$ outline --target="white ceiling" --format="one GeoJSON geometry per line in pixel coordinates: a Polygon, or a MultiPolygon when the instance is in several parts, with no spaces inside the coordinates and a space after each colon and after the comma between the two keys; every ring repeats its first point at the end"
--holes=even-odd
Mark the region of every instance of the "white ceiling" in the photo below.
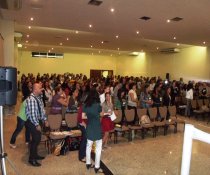
{"type": "Polygon", "coordinates": [[[210,32],[210,0],[119,0],[104,0],[100,6],[94,6],[88,5],[89,0],[21,0],[22,4],[20,10],[10,10],[0,9],[3,19],[15,20],[15,31],[23,33],[22,43],[28,48],[25,50],[42,51],[47,51],[53,47],[55,52],[75,52],[79,51],[92,52],[99,52],[97,51],[112,53],[136,51],[149,51],[156,52],[158,47],[159,49],[176,47],[181,48],[188,47],[192,45],[200,46],[204,46],[203,42],[206,42],[205,46],[210,45],[210,40],[209,36],[210,32]],[[166,21],[175,17],[180,17],[184,20],[177,22],[172,21],[168,24],[166,21]],[[143,16],[147,16],[152,19],[146,21],[138,19],[143,16]],[[116,9],[113,13],[109,10],[112,8],[116,9]],[[93,28],[88,28],[90,23],[93,28]],[[108,41],[103,44],[100,41],[108,41]],[[29,25],[32,29],[27,29],[29,25]],[[80,31],[77,35],[75,31],[80,31]],[[140,34],[135,34],[137,30],[140,34]],[[26,34],[30,34],[28,39],[26,34]],[[31,16],[34,20],[30,21],[31,16]],[[115,35],[119,36],[118,40],[115,35]],[[63,45],[59,46],[61,42],[63,45]],[[180,45],[176,46],[178,42],[180,45]]]}

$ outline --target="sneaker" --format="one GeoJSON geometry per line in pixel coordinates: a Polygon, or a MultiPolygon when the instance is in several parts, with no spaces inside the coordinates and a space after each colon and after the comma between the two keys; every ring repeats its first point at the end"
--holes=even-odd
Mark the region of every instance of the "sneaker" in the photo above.
{"type": "Polygon", "coordinates": [[[14,148],[18,147],[14,144],[10,144],[10,148],[16,149],[14,148]]]}

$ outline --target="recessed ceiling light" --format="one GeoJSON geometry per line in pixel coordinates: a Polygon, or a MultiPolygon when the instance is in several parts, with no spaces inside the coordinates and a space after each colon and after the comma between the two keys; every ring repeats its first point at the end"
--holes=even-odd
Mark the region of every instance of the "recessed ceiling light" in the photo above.
{"type": "Polygon", "coordinates": [[[47,51],[50,52],[51,52],[51,50],[47,51]]]}
{"type": "Polygon", "coordinates": [[[113,13],[115,10],[116,9],[112,8],[109,10],[113,13]]]}
{"type": "Polygon", "coordinates": [[[33,21],[34,19],[35,18],[31,17],[30,20],[33,21]]]}
{"type": "Polygon", "coordinates": [[[17,44],[18,49],[19,48],[22,48],[22,44],[17,44]]]}
{"type": "Polygon", "coordinates": [[[173,37],[174,40],[176,40],[176,37],[173,37]]]}
{"type": "Polygon", "coordinates": [[[112,57],[114,55],[111,54],[110,56],[112,57]]]}
{"type": "Polygon", "coordinates": [[[92,28],[92,24],[89,24],[89,28],[92,28]]]}
{"type": "Polygon", "coordinates": [[[63,45],[63,43],[58,44],[61,45],[63,45]]]}
{"type": "Polygon", "coordinates": [[[93,52],[92,55],[94,55],[93,52]]]}
{"type": "Polygon", "coordinates": [[[167,22],[168,23],[170,23],[172,21],[168,19],[167,22]]]}
{"type": "Polygon", "coordinates": [[[178,46],[181,44],[177,43],[177,47],[178,46]]]}
{"type": "Polygon", "coordinates": [[[105,41],[101,41],[101,44],[105,43],[103,42],[105,41]]]}
{"type": "Polygon", "coordinates": [[[53,50],[55,48],[50,48],[53,50]]]}
{"type": "Polygon", "coordinates": [[[119,51],[119,56],[121,54],[119,51]]]}
{"type": "Polygon", "coordinates": [[[31,26],[28,26],[28,29],[31,29],[31,26]]]}
{"type": "Polygon", "coordinates": [[[25,46],[24,48],[26,49],[28,47],[25,46]]]}
{"type": "Polygon", "coordinates": [[[99,51],[99,55],[101,52],[102,51],[99,51]]]}
{"type": "Polygon", "coordinates": [[[158,50],[159,50],[159,47],[155,48],[158,50]]]}
{"type": "Polygon", "coordinates": [[[89,46],[92,48],[93,48],[93,45],[89,46]]]}
{"type": "Polygon", "coordinates": [[[117,48],[117,50],[120,50],[120,48],[117,48]]]}
{"type": "Polygon", "coordinates": [[[206,44],[205,40],[203,43],[204,44],[206,44]]]}
{"type": "Polygon", "coordinates": [[[28,43],[28,40],[26,40],[26,43],[28,43]]]}
{"type": "Polygon", "coordinates": [[[136,31],[137,36],[139,33],[139,31],[136,31]]]}
{"type": "Polygon", "coordinates": [[[28,38],[31,36],[28,34],[27,37],[28,38]]]}
{"type": "Polygon", "coordinates": [[[69,39],[67,36],[66,40],[68,41],[69,39]]]}
{"type": "Polygon", "coordinates": [[[76,34],[80,33],[78,32],[80,31],[75,31],[76,34]]]}
{"type": "Polygon", "coordinates": [[[118,39],[119,37],[119,35],[114,36],[118,39]]]}

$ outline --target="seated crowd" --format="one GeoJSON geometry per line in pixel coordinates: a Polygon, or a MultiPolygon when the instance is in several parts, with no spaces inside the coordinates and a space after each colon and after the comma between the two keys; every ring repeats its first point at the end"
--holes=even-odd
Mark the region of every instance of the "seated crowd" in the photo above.
{"type": "MultiPolygon", "coordinates": [[[[35,121],[44,120],[47,127],[48,126],[46,113],[41,109],[47,108],[51,108],[47,114],[55,114],[78,113],[78,128],[81,130],[82,136],[79,153],[79,160],[86,163],[87,169],[94,168],[96,173],[101,171],[100,166],[100,159],[101,153],[104,149],[109,148],[108,143],[109,137],[115,127],[114,123],[110,116],[117,110],[121,111],[122,118],[119,125],[127,125],[125,114],[125,110],[134,110],[134,119],[132,122],[133,125],[139,125],[140,121],[137,110],[140,108],[144,108],[148,109],[154,107],[158,108],[162,106],[174,106],[178,107],[180,104],[179,98],[183,96],[186,100],[185,115],[190,116],[192,111],[190,101],[194,99],[208,99],[210,96],[210,84],[203,82],[199,82],[189,81],[186,85],[182,80],[176,81],[162,80],[161,78],[151,77],[129,77],[115,76],[106,78],[102,77],[96,79],[92,78],[88,79],[86,75],[66,73],[64,74],[53,74],[51,75],[47,74],[34,76],[33,74],[28,74],[27,76],[23,74],[18,84],[23,96],[22,100],[23,102],[20,109],[17,122],[18,122],[17,127],[11,138],[10,145],[12,148],[16,148],[15,141],[18,134],[21,131],[25,123],[26,129],[26,143],[30,143],[30,135],[32,136],[29,163],[36,167],[42,165],[36,161],[44,158],[37,154],[37,147],[40,141],[37,137],[37,130],[40,131],[39,125],[35,121]],[[90,152],[94,141],[96,145],[95,150],[96,155],[95,160],[95,167],[90,164],[90,152]],[[36,108],[38,112],[33,112],[36,108]],[[35,119],[37,115],[39,118],[35,119]],[[34,113],[34,115],[29,112],[34,113]]],[[[161,122],[161,116],[157,113],[156,120],[161,122]]],[[[168,121],[170,116],[167,116],[168,121]]]]}

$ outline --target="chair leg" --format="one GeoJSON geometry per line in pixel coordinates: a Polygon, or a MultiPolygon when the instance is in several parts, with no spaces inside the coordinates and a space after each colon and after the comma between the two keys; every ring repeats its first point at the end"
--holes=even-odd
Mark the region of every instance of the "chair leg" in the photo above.
{"type": "Polygon", "coordinates": [[[144,128],[142,128],[141,132],[142,130],[142,139],[144,139],[144,128]]]}

